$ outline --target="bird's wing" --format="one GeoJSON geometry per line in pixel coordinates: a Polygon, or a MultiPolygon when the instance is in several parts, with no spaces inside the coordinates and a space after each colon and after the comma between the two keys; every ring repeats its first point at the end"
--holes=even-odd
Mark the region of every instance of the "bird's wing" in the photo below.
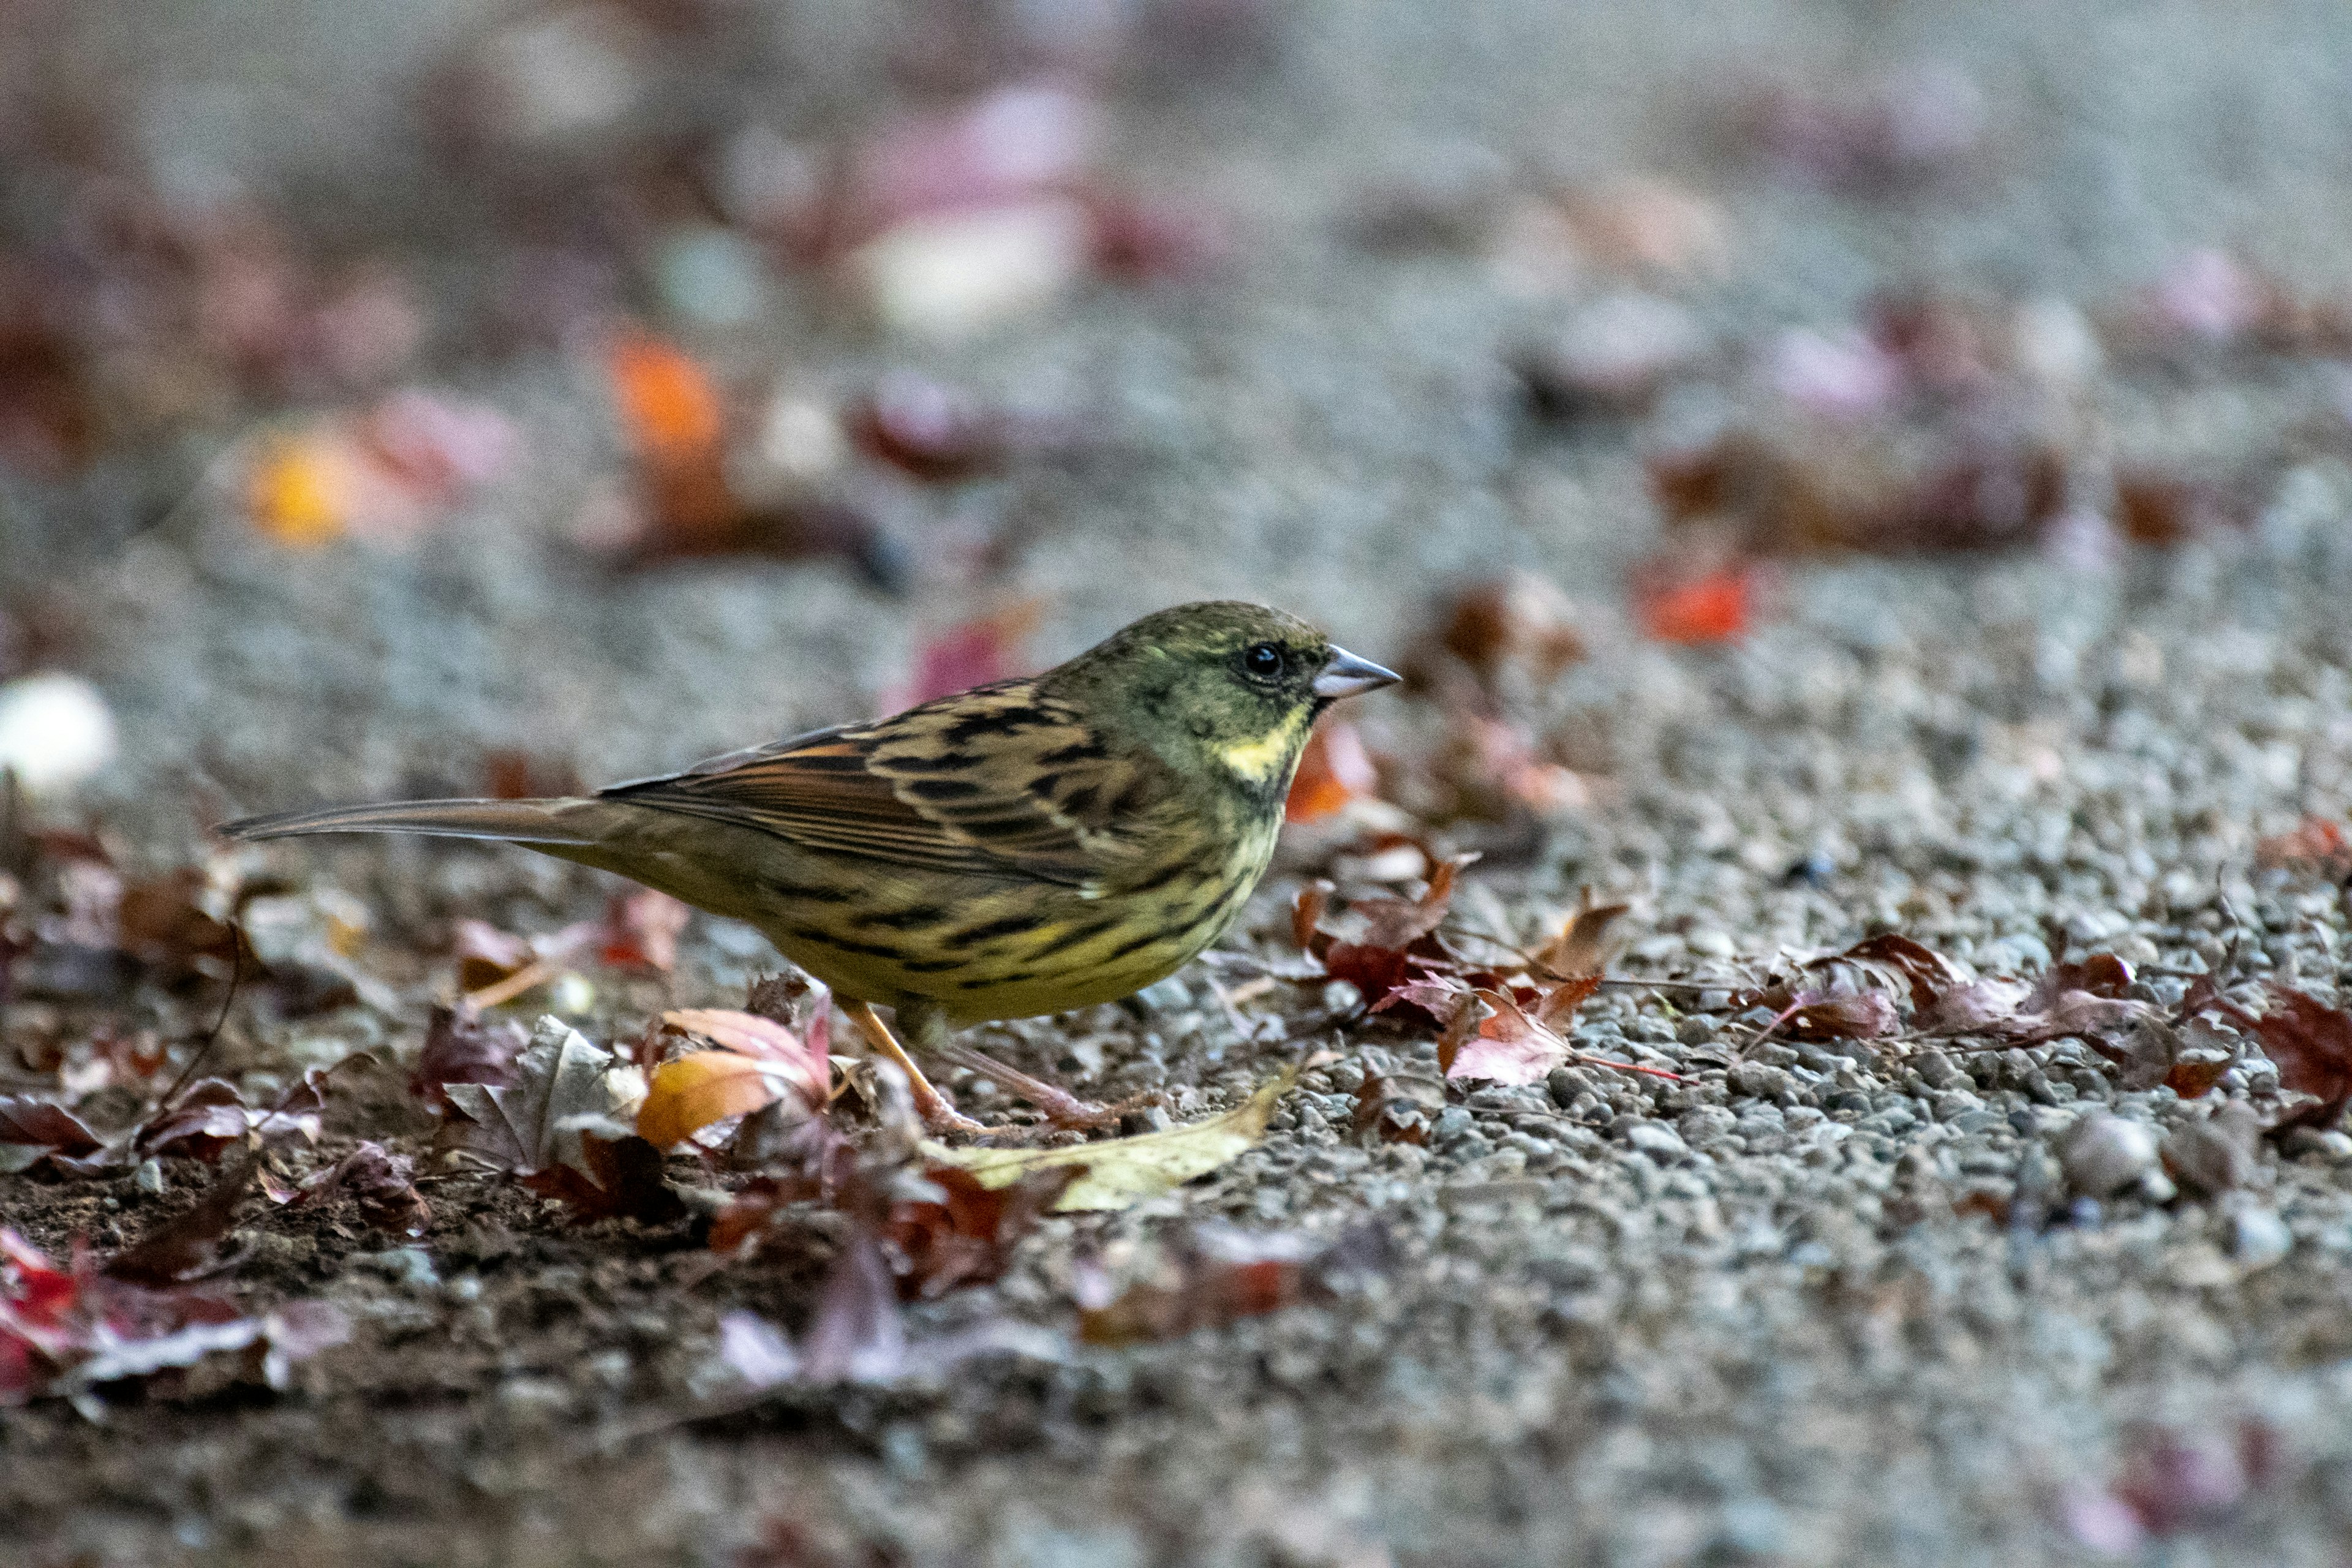
{"type": "Polygon", "coordinates": [[[1033,682],[1015,681],[978,689],[873,722],[816,731],[770,746],[714,758],[678,773],[613,786],[600,795],[762,830],[813,849],[909,866],[998,877],[1017,875],[1084,888],[1132,857],[1138,834],[1173,793],[1166,767],[1146,752],[1115,753],[1076,712],[1039,695],[1033,682]]]}

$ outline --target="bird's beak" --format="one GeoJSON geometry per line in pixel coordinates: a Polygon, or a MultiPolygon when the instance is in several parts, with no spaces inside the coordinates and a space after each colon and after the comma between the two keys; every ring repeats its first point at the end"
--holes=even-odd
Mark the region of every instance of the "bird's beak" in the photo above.
{"type": "Polygon", "coordinates": [[[1369,692],[1395,683],[1401,679],[1390,669],[1334,647],[1329,661],[1314,680],[1311,689],[1317,698],[1328,701],[1369,692]]]}

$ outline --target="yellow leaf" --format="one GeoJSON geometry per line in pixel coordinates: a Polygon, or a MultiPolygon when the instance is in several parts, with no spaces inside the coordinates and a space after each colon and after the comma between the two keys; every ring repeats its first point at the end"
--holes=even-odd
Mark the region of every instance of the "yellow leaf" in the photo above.
{"type": "Polygon", "coordinates": [[[314,435],[277,439],[260,455],[248,479],[248,506],[255,523],[264,533],[281,543],[298,547],[315,547],[341,535],[352,519],[354,484],[349,455],[339,443],[314,435]]]}
{"type": "Polygon", "coordinates": [[[1057,1212],[1124,1209],[1148,1197],[1160,1195],[1225,1163],[1261,1142],[1276,1102],[1296,1083],[1297,1068],[1292,1067],[1261,1087],[1241,1106],[1212,1119],[1140,1136],[1046,1150],[952,1148],[927,1142],[920,1146],[926,1158],[966,1169],[987,1189],[1005,1188],[1034,1171],[1075,1164],[1085,1172],[1053,1205],[1057,1212]]]}
{"type": "Polygon", "coordinates": [[[726,1050],[694,1052],[665,1063],[654,1072],[637,1118],[637,1134],[664,1149],[725,1118],[756,1110],[781,1098],[790,1084],[770,1066],[755,1058],[726,1050]]]}

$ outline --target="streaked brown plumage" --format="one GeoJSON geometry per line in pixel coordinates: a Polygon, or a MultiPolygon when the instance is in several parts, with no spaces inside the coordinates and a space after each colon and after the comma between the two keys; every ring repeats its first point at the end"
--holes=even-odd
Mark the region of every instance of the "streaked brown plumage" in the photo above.
{"type": "MultiPolygon", "coordinates": [[[[1304,621],[1256,605],[1213,602],[1159,612],[1043,676],[982,686],[881,720],[825,730],[575,799],[393,803],[248,818],[224,830],[248,838],[333,832],[398,831],[507,841],[625,875],[709,911],[754,923],[787,955],[831,985],[869,1033],[881,1027],[861,1003],[888,1005],[923,1047],[998,1076],[1062,1116],[1078,1116],[1077,1103],[947,1040],[959,1025],[1071,1009],[1127,995],[1179,968],[1215,939],[1240,910],[1271,858],[1288,784],[1315,715],[1332,700],[1391,682],[1391,673],[1336,648],[1304,621]]],[[[918,1074],[919,1097],[935,1118],[942,1112],[918,1074]]]]}

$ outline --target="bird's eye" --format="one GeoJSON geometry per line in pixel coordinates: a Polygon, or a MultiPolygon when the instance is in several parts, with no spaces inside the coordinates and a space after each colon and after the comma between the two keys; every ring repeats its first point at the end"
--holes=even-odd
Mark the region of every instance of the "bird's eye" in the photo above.
{"type": "Polygon", "coordinates": [[[1243,669],[1250,676],[1260,680],[1270,680],[1279,678],[1285,669],[1286,661],[1282,649],[1273,643],[1258,643],[1246,648],[1242,657],[1243,669]]]}

